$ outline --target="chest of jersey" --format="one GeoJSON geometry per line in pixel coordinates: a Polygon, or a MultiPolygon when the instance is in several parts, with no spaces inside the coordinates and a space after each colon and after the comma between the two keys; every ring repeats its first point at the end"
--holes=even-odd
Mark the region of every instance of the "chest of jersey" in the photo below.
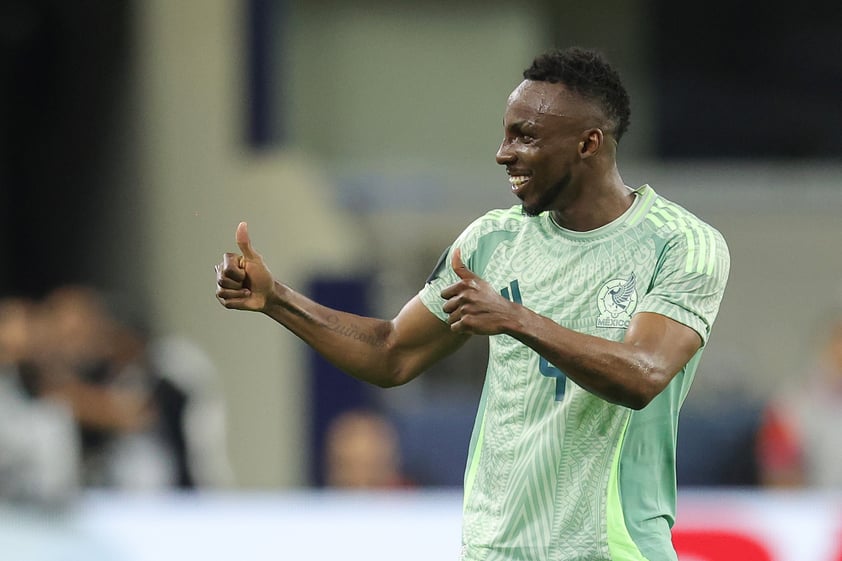
{"type": "Polygon", "coordinates": [[[658,244],[654,238],[636,239],[633,232],[598,241],[573,242],[539,232],[524,230],[512,239],[501,242],[488,253],[488,260],[484,267],[484,278],[500,291],[501,295],[555,321],[561,325],[577,331],[614,340],[621,340],[639,302],[645,295],[653,279],[657,262],[658,244]]]}

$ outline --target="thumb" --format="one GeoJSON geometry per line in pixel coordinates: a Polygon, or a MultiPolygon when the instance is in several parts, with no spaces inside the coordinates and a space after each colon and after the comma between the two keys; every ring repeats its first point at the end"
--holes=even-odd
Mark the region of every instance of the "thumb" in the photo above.
{"type": "Polygon", "coordinates": [[[468,279],[477,278],[477,275],[467,268],[467,266],[462,262],[461,255],[461,248],[456,247],[453,252],[451,259],[451,266],[459,278],[464,279],[468,279]]]}
{"type": "Polygon", "coordinates": [[[247,222],[239,222],[236,232],[236,242],[245,259],[259,259],[260,255],[253,249],[248,232],[247,222]]]}

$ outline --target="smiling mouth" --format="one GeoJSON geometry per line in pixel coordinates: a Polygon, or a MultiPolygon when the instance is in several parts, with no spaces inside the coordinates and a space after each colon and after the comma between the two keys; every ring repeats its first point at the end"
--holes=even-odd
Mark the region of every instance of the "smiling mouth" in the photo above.
{"type": "Polygon", "coordinates": [[[512,191],[517,194],[529,180],[529,176],[521,175],[513,175],[508,177],[508,180],[511,186],[512,191]]]}

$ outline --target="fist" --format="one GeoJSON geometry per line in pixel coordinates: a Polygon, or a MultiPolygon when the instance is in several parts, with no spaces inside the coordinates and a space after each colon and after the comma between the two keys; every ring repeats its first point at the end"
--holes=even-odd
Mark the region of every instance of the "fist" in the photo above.
{"type": "Polygon", "coordinates": [[[504,298],[488,283],[469,269],[461,260],[461,248],[454,248],[451,259],[451,267],[460,280],[442,290],[441,297],[446,300],[443,309],[448,315],[448,321],[452,331],[463,333],[481,335],[494,335],[506,332],[507,326],[516,312],[515,304],[504,298]]]}
{"type": "Polygon", "coordinates": [[[237,228],[235,238],[241,254],[229,253],[224,254],[221,262],[215,266],[216,278],[216,297],[225,308],[253,311],[265,311],[268,299],[274,287],[274,280],[262,257],[252,246],[248,232],[248,228],[246,222],[240,222],[237,228]]]}

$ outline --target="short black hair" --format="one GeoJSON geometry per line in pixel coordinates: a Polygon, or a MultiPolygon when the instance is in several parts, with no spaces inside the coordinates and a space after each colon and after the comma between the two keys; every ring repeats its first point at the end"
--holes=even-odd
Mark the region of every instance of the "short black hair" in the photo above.
{"type": "Polygon", "coordinates": [[[618,141],[627,130],[630,122],[630,99],[618,73],[602,54],[595,50],[578,47],[572,47],[565,49],[553,49],[537,56],[523,74],[524,79],[562,84],[585,100],[596,102],[601,108],[614,127],[613,134],[618,141]]]}

